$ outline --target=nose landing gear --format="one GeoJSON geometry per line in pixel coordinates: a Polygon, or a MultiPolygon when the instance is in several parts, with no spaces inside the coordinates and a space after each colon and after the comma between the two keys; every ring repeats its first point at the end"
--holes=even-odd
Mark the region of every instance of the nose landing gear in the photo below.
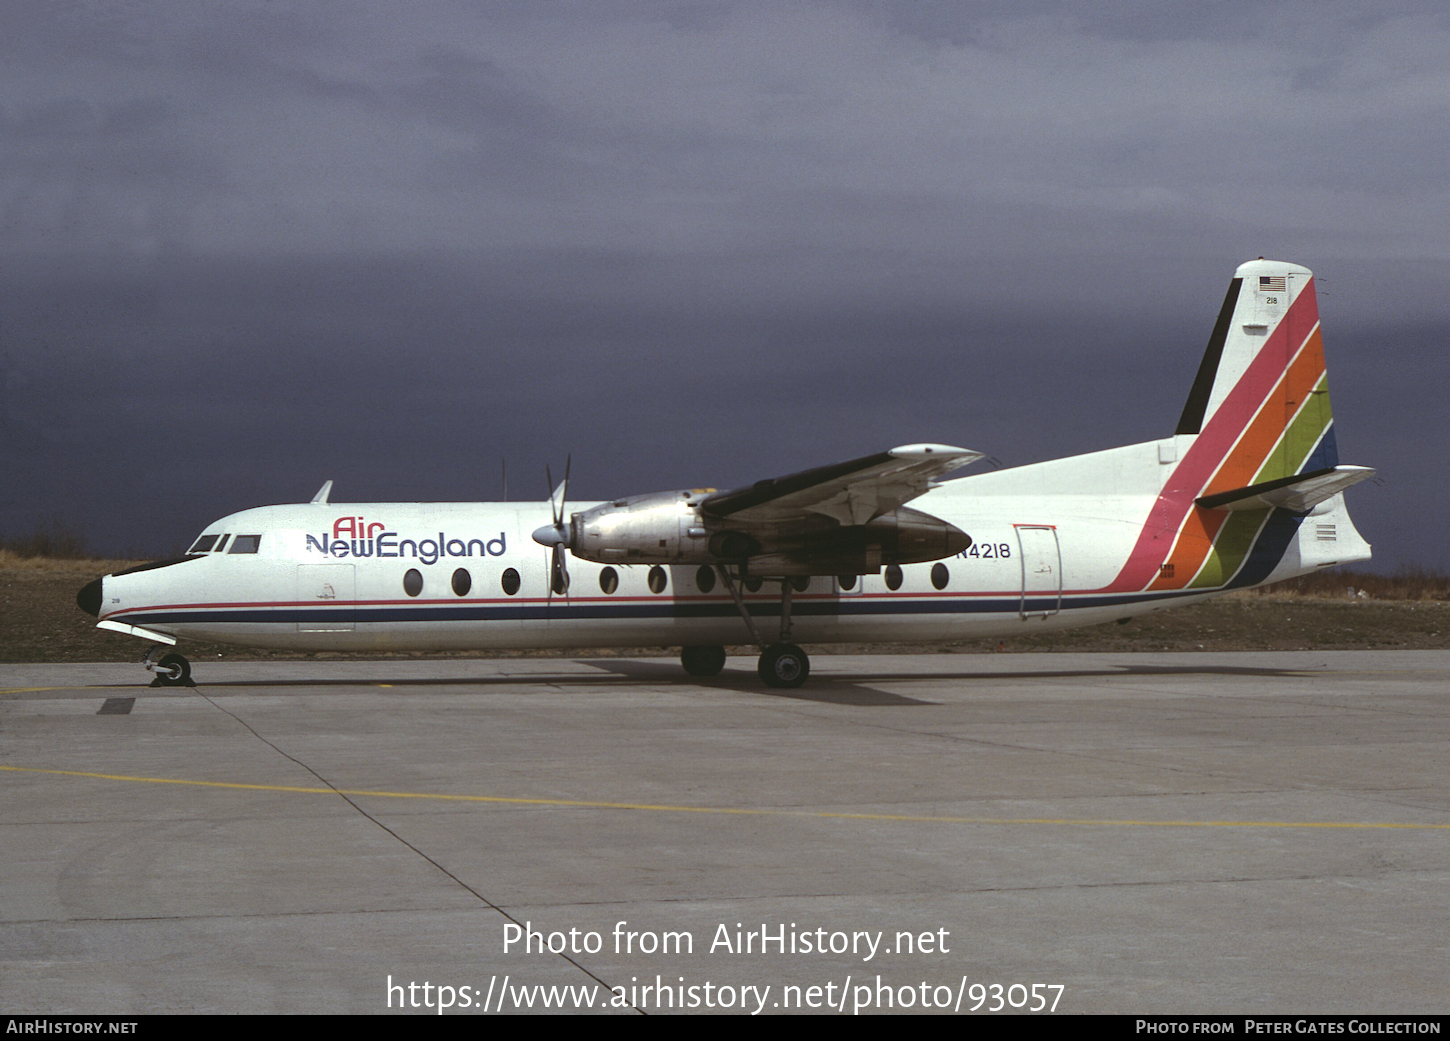
{"type": "Polygon", "coordinates": [[[191,678],[191,668],[188,659],[178,653],[166,651],[161,647],[152,647],[143,660],[143,665],[155,675],[150,687],[177,686],[195,687],[195,683],[191,678]]]}

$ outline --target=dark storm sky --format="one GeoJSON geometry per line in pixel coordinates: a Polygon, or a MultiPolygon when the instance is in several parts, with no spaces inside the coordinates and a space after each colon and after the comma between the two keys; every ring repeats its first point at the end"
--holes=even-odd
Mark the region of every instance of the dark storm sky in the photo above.
{"type": "Polygon", "coordinates": [[[1450,20],[1435,3],[915,3],[55,3],[5,6],[0,26],[0,533],[15,537],[53,520],[83,533],[100,553],[160,554],[184,545],[211,518],[252,505],[306,499],[329,477],[338,501],[498,498],[500,456],[508,457],[511,498],[544,497],[543,465],[574,453],[574,494],[586,499],[690,485],[730,486],[919,440],[978,448],[1009,465],[1151,439],[1171,433],[1233,267],[1260,254],[1316,270],[1342,459],[1379,467],[1383,482],[1350,492],[1351,507],[1381,566],[1450,564],[1444,529],[1450,221],[1450,20]]]}

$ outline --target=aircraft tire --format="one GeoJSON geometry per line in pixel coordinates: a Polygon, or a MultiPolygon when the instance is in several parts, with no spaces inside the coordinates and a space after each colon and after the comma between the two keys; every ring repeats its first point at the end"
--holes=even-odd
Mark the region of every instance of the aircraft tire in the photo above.
{"type": "Polygon", "coordinates": [[[686,646],[682,648],[681,657],[682,666],[688,675],[700,677],[711,677],[719,675],[726,663],[726,653],[724,647],[719,645],[708,645],[706,646],[686,646]]]}
{"type": "Polygon", "coordinates": [[[783,689],[800,687],[809,676],[810,668],[808,655],[796,645],[783,643],[770,646],[760,656],[758,670],[760,676],[767,686],[783,689]]]}
{"type": "Polygon", "coordinates": [[[160,686],[192,686],[190,662],[183,655],[175,653],[168,653],[160,658],[156,664],[155,677],[160,686]]]}

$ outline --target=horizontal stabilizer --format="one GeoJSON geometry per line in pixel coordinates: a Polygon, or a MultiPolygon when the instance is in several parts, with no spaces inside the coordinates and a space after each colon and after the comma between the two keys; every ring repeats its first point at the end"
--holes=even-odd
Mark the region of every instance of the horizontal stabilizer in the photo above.
{"type": "Polygon", "coordinates": [[[178,642],[176,638],[162,633],[136,626],[114,621],[106,620],[97,623],[97,628],[118,632],[139,637],[156,642],[168,645],[174,645],[178,642]]]}
{"type": "Polygon", "coordinates": [[[1195,503],[1202,508],[1231,511],[1250,510],[1276,507],[1300,513],[1306,512],[1340,492],[1374,475],[1376,471],[1370,467],[1340,465],[1198,498],[1195,503]]]}

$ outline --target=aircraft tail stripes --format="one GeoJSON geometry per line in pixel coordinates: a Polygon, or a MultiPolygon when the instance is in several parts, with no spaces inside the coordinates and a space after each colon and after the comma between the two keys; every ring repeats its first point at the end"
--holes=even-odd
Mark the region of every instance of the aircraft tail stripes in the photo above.
{"type": "Polygon", "coordinates": [[[1338,465],[1312,271],[1296,265],[1261,260],[1243,264],[1235,273],[1176,432],[1193,437],[1162,490],[1127,564],[1110,588],[1124,590],[1175,590],[1250,585],[1263,581],[1283,557],[1303,515],[1275,508],[1229,510],[1204,507],[1197,500],[1338,465]]]}

